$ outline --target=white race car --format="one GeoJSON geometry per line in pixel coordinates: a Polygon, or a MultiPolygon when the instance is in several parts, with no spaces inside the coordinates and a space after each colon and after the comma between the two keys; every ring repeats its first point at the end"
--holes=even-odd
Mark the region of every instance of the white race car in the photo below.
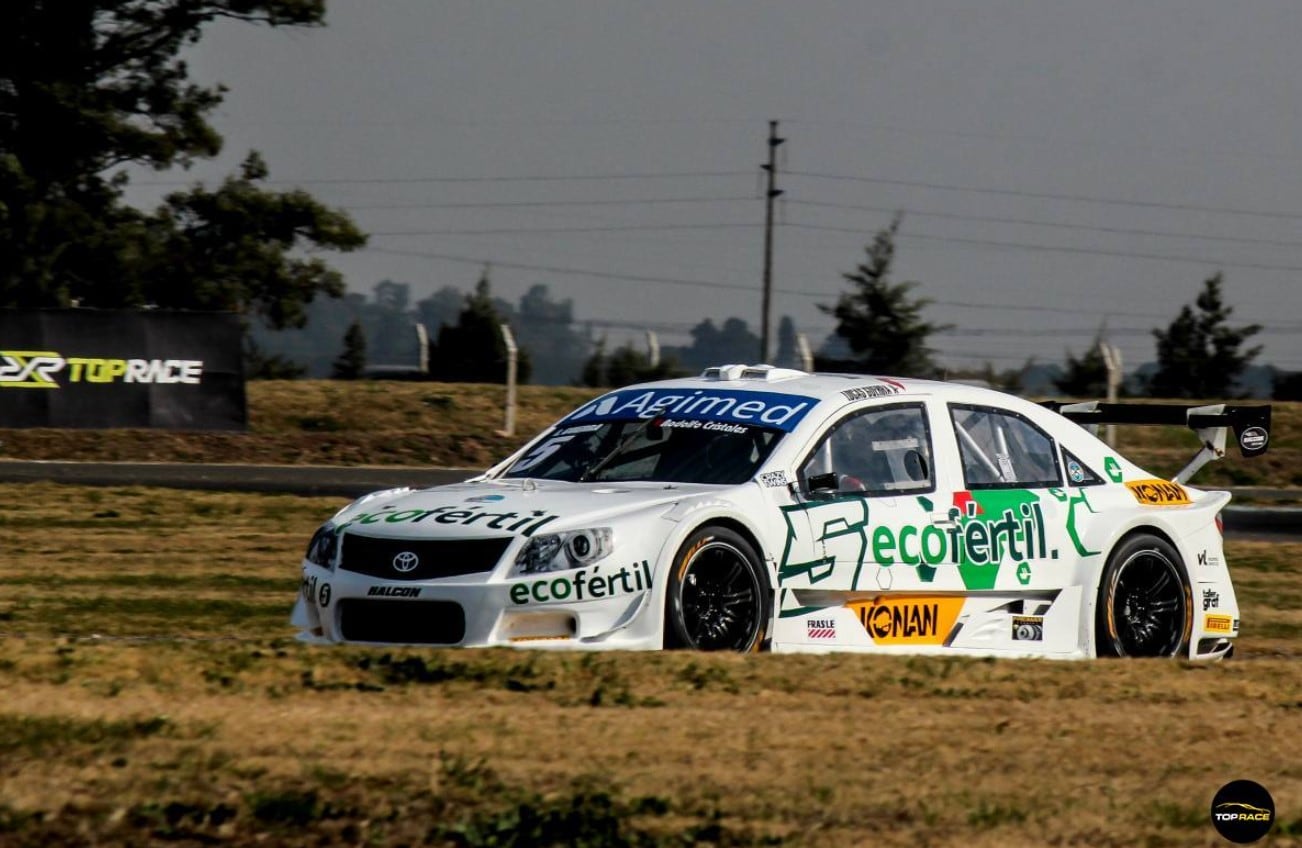
{"type": "Polygon", "coordinates": [[[1184,485],[1196,468],[1221,455],[1230,430],[1245,457],[1266,451],[1271,407],[1110,404],[1039,405],[999,392],[950,383],[730,365],[707,369],[700,377],[643,384],[612,391],[572,412],[500,464],[463,484],[370,493],[342,510],[319,529],[308,546],[292,622],[307,641],[446,646],[536,645],[577,649],[697,649],[958,654],[1059,657],[1128,656],[1224,657],[1239,631],[1239,611],[1224,554],[1219,514],[1231,495],[1184,485]],[[1179,424],[1197,431],[1203,448],[1174,480],[1159,479],[1123,458],[1086,428],[1109,422],[1179,424]]]}

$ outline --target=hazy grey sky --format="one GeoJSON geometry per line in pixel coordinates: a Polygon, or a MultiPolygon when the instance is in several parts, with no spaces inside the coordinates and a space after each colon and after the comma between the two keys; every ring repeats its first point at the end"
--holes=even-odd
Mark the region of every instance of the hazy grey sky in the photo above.
{"type": "Polygon", "coordinates": [[[946,364],[1009,367],[1083,351],[1104,319],[1129,368],[1155,357],[1150,328],[1164,325],[1221,269],[1237,321],[1265,323],[1263,361],[1302,370],[1302,126],[1302,6],[1294,2],[857,2],[486,0],[334,0],[325,29],[282,31],[232,23],[213,27],[190,59],[196,77],[232,88],[215,121],[228,143],[221,159],[163,179],[212,179],[229,172],[250,147],[263,151],[275,180],[300,184],[327,202],[347,209],[373,236],[368,250],[332,259],[360,292],[387,278],[410,283],[417,299],[446,284],[469,289],[488,260],[495,293],[513,300],[536,282],[575,302],[577,317],[617,325],[646,322],[673,345],[701,318],[743,317],[758,330],[763,208],[758,181],[769,119],[779,119],[786,142],[779,184],[786,192],[775,248],[775,317],[789,313],[816,346],[833,327],[815,304],[832,303],[872,233],[903,212],[895,279],[921,281],[918,294],[935,300],[927,316],[957,328],[933,340],[946,364]]]}

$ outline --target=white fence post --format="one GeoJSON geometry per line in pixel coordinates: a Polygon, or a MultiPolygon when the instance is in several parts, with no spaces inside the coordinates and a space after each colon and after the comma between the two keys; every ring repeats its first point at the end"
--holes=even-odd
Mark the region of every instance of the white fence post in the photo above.
{"type": "Polygon", "coordinates": [[[809,372],[813,372],[813,357],[807,337],[804,333],[798,333],[796,337],[796,347],[801,362],[802,370],[809,372]]]}
{"type": "Polygon", "coordinates": [[[417,338],[418,348],[418,368],[421,374],[429,375],[429,342],[428,331],[424,324],[420,322],[416,322],[414,326],[417,338]]]}
{"type": "Polygon", "coordinates": [[[502,323],[500,328],[507,351],[506,397],[505,406],[505,425],[500,434],[507,436],[513,436],[515,431],[516,407],[517,402],[516,393],[518,358],[518,347],[508,324],[502,323]]]}
{"type": "MultiPolygon", "coordinates": [[[[1100,341],[1099,348],[1107,369],[1107,402],[1112,403],[1117,402],[1122,376],[1122,356],[1120,350],[1109,343],[1100,341]]],[[[1109,424],[1105,428],[1105,440],[1108,445],[1115,448],[1116,444],[1116,432],[1115,425],[1109,424]]]]}

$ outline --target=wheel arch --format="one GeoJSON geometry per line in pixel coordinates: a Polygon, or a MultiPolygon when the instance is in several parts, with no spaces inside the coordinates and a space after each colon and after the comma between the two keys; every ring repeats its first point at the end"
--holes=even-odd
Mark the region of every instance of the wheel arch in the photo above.
{"type": "MultiPolygon", "coordinates": [[[[1081,592],[1083,607],[1081,621],[1084,626],[1084,644],[1090,657],[1097,657],[1098,617],[1099,592],[1105,570],[1115,551],[1131,539],[1140,535],[1154,536],[1168,544],[1177,554],[1176,566],[1183,577],[1187,602],[1190,598],[1194,581],[1183,549],[1176,535],[1159,524],[1146,522],[1127,527],[1112,538],[1093,566],[1090,579],[1086,584],[1088,591],[1081,592]]],[[[1192,624],[1193,618],[1192,611],[1189,618],[1192,624]]]]}
{"type": "Polygon", "coordinates": [[[667,539],[662,549],[660,560],[663,566],[655,576],[655,583],[651,597],[652,609],[659,613],[651,617],[658,619],[661,625],[658,632],[663,645],[669,634],[663,625],[669,602],[669,586],[670,574],[683,545],[699,531],[709,528],[722,528],[737,534],[752,547],[759,560],[763,574],[767,580],[769,593],[770,621],[763,623],[762,640],[765,644],[771,637],[778,604],[776,585],[776,566],[773,557],[769,555],[762,541],[763,536],[750,524],[733,513],[721,511],[711,511],[698,515],[693,515],[691,521],[683,521],[680,528],[667,539]]]}
{"type": "Polygon", "coordinates": [[[765,549],[757,534],[748,525],[732,516],[721,515],[697,523],[683,536],[685,538],[698,530],[708,526],[718,526],[727,528],[741,535],[754,549],[759,556],[769,574],[771,589],[774,576],[773,570],[770,566],[771,558],[766,555],[765,549]]]}
{"type": "Polygon", "coordinates": [[[678,519],[678,526],[665,540],[660,551],[659,561],[665,565],[656,576],[656,591],[662,591],[676,554],[688,537],[703,528],[709,526],[721,526],[738,533],[752,546],[764,565],[769,577],[771,589],[776,587],[776,567],[774,558],[763,541],[764,535],[741,515],[738,504],[715,502],[687,513],[678,519]]]}

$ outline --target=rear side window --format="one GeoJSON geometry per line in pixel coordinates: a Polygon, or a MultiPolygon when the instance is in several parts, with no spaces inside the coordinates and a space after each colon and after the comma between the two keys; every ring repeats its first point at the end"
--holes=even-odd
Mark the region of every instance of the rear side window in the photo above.
{"type": "Polygon", "coordinates": [[[996,408],[951,404],[949,408],[957,437],[966,486],[970,489],[1025,488],[1040,488],[1062,485],[1057,453],[1051,438],[1028,420],[1014,412],[996,408]]]}

